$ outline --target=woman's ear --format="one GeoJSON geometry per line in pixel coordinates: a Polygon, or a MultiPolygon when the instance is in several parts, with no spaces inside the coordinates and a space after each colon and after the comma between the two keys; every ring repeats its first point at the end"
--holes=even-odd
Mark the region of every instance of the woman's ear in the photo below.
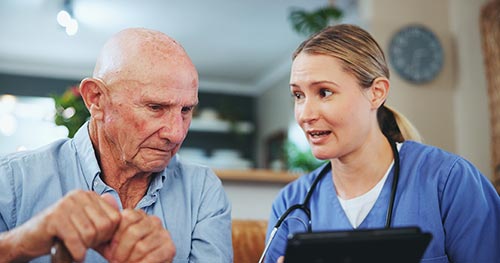
{"type": "Polygon", "coordinates": [[[386,101],[390,87],[390,83],[388,79],[384,77],[379,77],[374,80],[370,89],[371,95],[371,103],[374,109],[378,108],[386,101]]]}
{"type": "Polygon", "coordinates": [[[84,101],[86,106],[90,113],[92,118],[100,119],[104,115],[102,114],[103,98],[103,90],[99,83],[96,79],[90,78],[86,78],[81,81],[80,86],[80,92],[84,101]]]}

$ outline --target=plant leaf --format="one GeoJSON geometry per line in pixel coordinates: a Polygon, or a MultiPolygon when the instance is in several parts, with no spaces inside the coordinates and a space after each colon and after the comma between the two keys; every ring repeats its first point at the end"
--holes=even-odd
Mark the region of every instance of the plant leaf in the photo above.
{"type": "Polygon", "coordinates": [[[319,31],[328,26],[331,21],[339,20],[342,16],[342,11],[335,7],[331,6],[327,6],[316,10],[311,12],[307,12],[301,9],[295,8],[292,9],[289,15],[289,19],[292,24],[293,29],[300,34],[308,36],[319,31]]]}

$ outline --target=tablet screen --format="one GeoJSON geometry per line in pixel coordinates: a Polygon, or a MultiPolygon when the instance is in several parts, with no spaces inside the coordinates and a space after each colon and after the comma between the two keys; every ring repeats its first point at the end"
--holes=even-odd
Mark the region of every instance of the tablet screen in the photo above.
{"type": "Polygon", "coordinates": [[[418,227],[406,227],[402,228],[378,229],[341,231],[335,231],[304,233],[298,233],[294,234],[289,237],[285,254],[285,263],[312,262],[343,262],[347,263],[366,262],[419,262],[422,257],[424,252],[432,237],[431,233],[422,233],[418,227]]]}

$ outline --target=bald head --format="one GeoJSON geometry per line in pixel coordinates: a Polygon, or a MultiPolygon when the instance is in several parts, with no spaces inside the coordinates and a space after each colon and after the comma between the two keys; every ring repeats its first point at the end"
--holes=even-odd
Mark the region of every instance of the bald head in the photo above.
{"type": "Polygon", "coordinates": [[[103,80],[107,83],[111,83],[123,80],[146,82],[155,74],[176,74],[183,72],[182,74],[191,74],[194,79],[198,79],[196,70],[191,60],[180,44],[173,39],[161,32],[142,28],[131,28],[120,31],[109,39],[102,48],[94,68],[93,77],[103,80]]]}
{"type": "Polygon", "coordinates": [[[174,40],[161,32],[145,29],[134,28],[124,30],[116,34],[104,45],[98,58],[92,78],[85,78],[80,85],[82,96],[91,115],[89,131],[93,145],[101,158],[100,164],[107,178],[132,178],[126,173],[141,174],[139,177],[163,170],[175,155],[186,136],[191,122],[193,109],[198,104],[198,75],[192,62],[182,47],[174,40]]]}

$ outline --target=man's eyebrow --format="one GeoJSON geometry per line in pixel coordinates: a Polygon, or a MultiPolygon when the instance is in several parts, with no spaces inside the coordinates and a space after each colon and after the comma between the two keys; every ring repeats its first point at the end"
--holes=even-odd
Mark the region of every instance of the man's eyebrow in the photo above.
{"type": "MultiPolygon", "coordinates": [[[[153,98],[144,98],[141,100],[143,104],[155,104],[163,106],[169,106],[177,104],[173,101],[160,101],[156,100],[153,98]]],[[[183,107],[197,107],[199,102],[200,101],[195,101],[197,102],[182,104],[183,107]]]]}

